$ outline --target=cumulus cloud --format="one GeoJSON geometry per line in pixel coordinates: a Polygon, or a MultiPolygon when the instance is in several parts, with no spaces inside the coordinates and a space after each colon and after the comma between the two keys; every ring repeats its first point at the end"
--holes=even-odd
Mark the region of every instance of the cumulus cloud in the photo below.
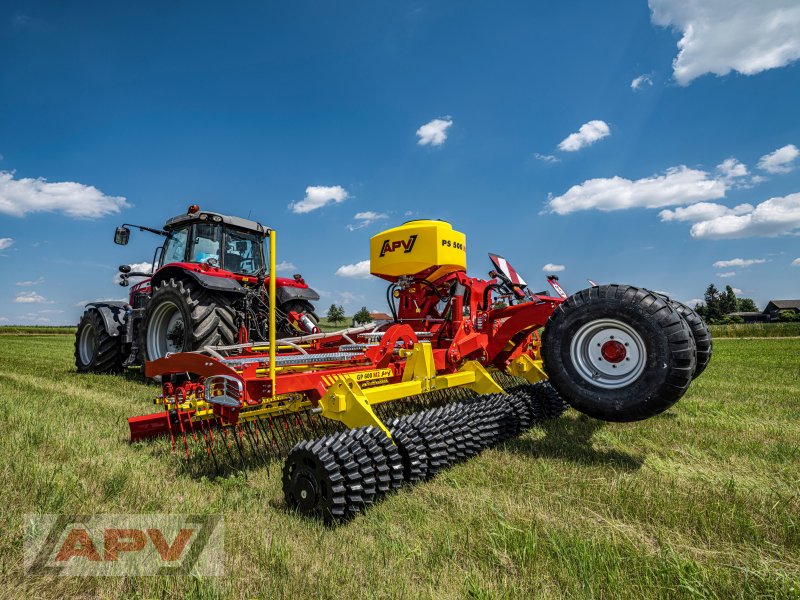
{"type": "Polygon", "coordinates": [[[719,278],[728,278],[733,277],[737,274],[736,273],[732,271],[728,272],[720,273],[716,273],[719,278]]]}
{"type": "Polygon", "coordinates": [[[743,294],[743,290],[740,289],[735,287],[732,287],[732,291],[737,295],[739,295],[743,294]]]}
{"type": "Polygon", "coordinates": [[[285,272],[296,271],[297,267],[292,263],[288,261],[282,261],[276,264],[276,270],[279,272],[285,272]]]}
{"type": "Polygon", "coordinates": [[[15,243],[13,238],[0,238],[0,251],[4,250],[8,248],[15,243]]]}
{"type": "Polygon", "coordinates": [[[358,212],[353,216],[357,223],[350,224],[346,227],[351,231],[364,228],[379,220],[387,219],[388,215],[385,213],[380,213],[372,211],[358,212]]]}
{"type": "Polygon", "coordinates": [[[35,280],[32,280],[16,282],[15,286],[28,287],[35,286],[44,283],[45,279],[42,277],[40,277],[35,280]]]}
{"type": "Polygon", "coordinates": [[[542,271],[551,273],[564,271],[566,267],[564,265],[549,263],[542,266],[542,271]]]}
{"type": "Polygon", "coordinates": [[[650,86],[654,85],[651,76],[648,74],[643,74],[638,76],[632,80],[630,86],[633,91],[638,91],[646,85],[650,86]]]}
{"type": "Polygon", "coordinates": [[[750,212],[739,215],[725,215],[695,223],[691,229],[691,236],[695,238],[716,239],[761,236],[771,237],[793,233],[800,228],[800,193],[795,193],[782,197],[774,197],[760,203],[750,212]]]}
{"type": "Polygon", "coordinates": [[[540,161],[550,163],[554,163],[561,162],[559,158],[553,155],[547,155],[538,153],[534,153],[534,158],[540,161]]]}
{"type": "Polygon", "coordinates": [[[794,144],[789,144],[761,157],[758,164],[758,168],[774,174],[789,173],[794,167],[793,163],[800,154],[800,151],[794,144]]]}
{"type": "Polygon", "coordinates": [[[724,76],[733,70],[746,75],[752,75],[768,69],[782,67],[800,58],[800,5],[794,0],[776,0],[762,1],[740,0],[649,0],[652,21],[655,25],[672,28],[683,34],[678,43],[679,52],[673,63],[674,78],[681,85],[687,85],[696,78],[708,73],[724,76]]]}
{"type": "Polygon", "coordinates": [[[354,264],[343,265],[336,270],[336,275],[344,277],[355,278],[366,278],[370,276],[370,260],[364,260],[354,264]]]}
{"type": "Polygon", "coordinates": [[[332,203],[337,204],[343,202],[349,195],[347,191],[341,186],[309,186],[303,199],[290,204],[289,207],[295,214],[302,214],[311,212],[332,203]]]}
{"type": "Polygon", "coordinates": [[[548,205],[551,211],[563,215],[577,211],[595,209],[603,211],[612,211],[638,207],[649,208],[658,208],[671,205],[690,204],[724,197],[726,189],[725,183],[721,180],[709,177],[707,172],[682,166],[669,168],[665,174],[648,177],[633,181],[620,177],[590,179],[572,187],[563,195],[549,198],[548,205]]]}
{"type": "Polygon", "coordinates": [[[686,221],[690,222],[705,221],[727,215],[736,215],[746,213],[753,210],[753,206],[749,204],[742,204],[737,206],[732,209],[720,204],[705,202],[699,202],[685,207],[679,207],[673,210],[667,209],[660,211],[659,216],[662,221],[686,221]]]}
{"type": "Polygon", "coordinates": [[[118,213],[122,209],[130,206],[124,197],[106,195],[95,187],[75,182],[48,182],[43,178],[26,178],[16,179],[14,173],[0,170],[0,213],[18,217],[37,212],[60,212],[70,217],[92,219],[118,213]]]}
{"type": "Polygon", "coordinates": [[[447,131],[453,124],[453,119],[449,116],[445,116],[447,117],[434,119],[418,128],[416,134],[419,138],[418,145],[424,145],[439,146],[445,143],[448,136],[447,131]]]}
{"type": "Polygon", "coordinates": [[[791,264],[793,266],[800,266],[800,258],[796,258],[798,259],[793,260],[791,264]]]}
{"type": "Polygon", "coordinates": [[[563,151],[573,152],[592,144],[605,137],[610,136],[610,128],[607,123],[601,120],[592,120],[582,125],[577,133],[572,133],[559,143],[558,148],[563,151]]]}
{"type": "Polygon", "coordinates": [[[757,264],[762,264],[767,262],[766,259],[749,259],[736,258],[728,260],[722,260],[714,262],[713,265],[716,268],[743,267],[748,267],[757,264]]]}
{"type": "Polygon", "coordinates": [[[47,304],[51,304],[52,302],[47,300],[47,299],[36,292],[32,291],[30,292],[19,292],[13,301],[16,303],[22,303],[27,304],[32,303],[47,304]]]}
{"type": "MultiPolygon", "coordinates": [[[[150,262],[141,262],[139,263],[130,263],[129,265],[131,268],[131,272],[143,272],[148,273],[152,272],[153,268],[153,264],[150,262]]],[[[119,284],[121,280],[121,273],[117,272],[112,279],[113,283],[119,284]]],[[[134,282],[144,279],[141,277],[132,277],[128,280],[134,282]]]]}

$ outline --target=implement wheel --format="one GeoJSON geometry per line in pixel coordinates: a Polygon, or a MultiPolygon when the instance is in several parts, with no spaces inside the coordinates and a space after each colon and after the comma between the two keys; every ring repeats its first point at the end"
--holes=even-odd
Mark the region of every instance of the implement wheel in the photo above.
{"type": "Polygon", "coordinates": [[[712,336],[707,326],[700,315],[694,310],[681,302],[664,297],[670,304],[682,317],[686,322],[693,336],[696,349],[696,366],[693,375],[694,380],[703,372],[710,362],[713,353],[712,342],[712,336]]]}
{"type": "Polygon", "coordinates": [[[601,420],[622,422],[642,420],[660,413],[672,406],[684,393],[692,379],[696,364],[694,339],[686,321],[665,299],[647,290],[623,285],[605,285],[584,290],[568,298],[549,318],[542,340],[542,356],[551,384],[570,405],[581,412],[601,420]]]}

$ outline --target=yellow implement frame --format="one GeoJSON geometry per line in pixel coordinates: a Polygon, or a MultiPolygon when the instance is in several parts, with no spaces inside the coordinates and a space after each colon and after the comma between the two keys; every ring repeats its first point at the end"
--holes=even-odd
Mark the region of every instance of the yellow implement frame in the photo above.
{"type": "Polygon", "coordinates": [[[473,361],[464,364],[457,373],[437,375],[431,345],[427,342],[415,343],[413,350],[403,352],[408,355],[401,382],[365,388],[361,387],[356,379],[356,374],[347,374],[343,376],[330,387],[320,401],[321,413],[324,417],[341,422],[350,428],[354,428],[371,425],[380,429],[391,439],[391,434],[372,409],[373,405],[434,391],[458,387],[464,387],[480,394],[503,393],[503,390],[480,363],[473,361]]]}

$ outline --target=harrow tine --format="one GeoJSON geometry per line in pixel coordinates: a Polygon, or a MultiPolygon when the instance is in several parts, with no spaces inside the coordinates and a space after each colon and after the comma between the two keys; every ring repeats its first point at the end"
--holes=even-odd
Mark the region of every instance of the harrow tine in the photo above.
{"type": "Polygon", "coordinates": [[[252,453],[260,458],[269,472],[269,467],[267,459],[263,455],[260,448],[258,448],[257,441],[253,439],[253,433],[250,426],[250,422],[245,423],[243,428],[247,435],[245,437],[247,438],[251,448],[252,453]]]}
{"type": "Polygon", "coordinates": [[[233,437],[237,450],[239,454],[242,470],[246,478],[247,472],[244,453],[242,448],[240,439],[239,439],[242,434],[241,429],[241,425],[237,424],[234,432],[233,433],[233,437]]]}

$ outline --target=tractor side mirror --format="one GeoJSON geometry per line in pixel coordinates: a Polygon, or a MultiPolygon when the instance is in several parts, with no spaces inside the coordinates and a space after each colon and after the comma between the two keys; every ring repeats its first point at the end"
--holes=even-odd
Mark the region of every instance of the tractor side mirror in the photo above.
{"type": "Polygon", "coordinates": [[[114,238],[114,243],[120,245],[127,245],[129,240],[130,235],[130,231],[127,227],[121,226],[116,228],[114,238]]]}

